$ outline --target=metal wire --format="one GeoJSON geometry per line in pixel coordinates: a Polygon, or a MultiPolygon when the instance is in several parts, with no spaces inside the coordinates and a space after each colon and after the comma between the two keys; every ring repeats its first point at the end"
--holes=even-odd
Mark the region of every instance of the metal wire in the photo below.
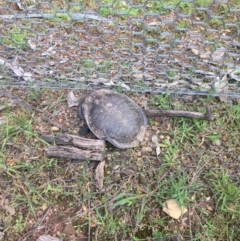
{"type": "Polygon", "coordinates": [[[14,2],[5,0],[0,2],[0,85],[4,86],[53,88],[86,89],[105,87],[120,88],[127,91],[139,92],[168,93],[176,93],[196,95],[210,95],[240,97],[240,6],[237,1],[227,0],[198,1],[194,0],[171,1],[165,0],[131,0],[125,1],[115,0],[63,1],[65,0],[47,2],[31,0],[20,1],[14,2]]]}

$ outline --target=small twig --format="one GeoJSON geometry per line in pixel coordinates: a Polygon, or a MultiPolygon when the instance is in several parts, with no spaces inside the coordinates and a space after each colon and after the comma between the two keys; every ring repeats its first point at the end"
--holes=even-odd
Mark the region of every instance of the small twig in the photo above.
{"type": "Polygon", "coordinates": [[[90,226],[91,222],[90,224],[91,216],[91,199],[90,201],[91,193],[90,187],[88,184],[88,195],[89,193],[88,198],[88,221],[89,219],[88,226],[88,241],[92,240],[91,239],[91,224],[90,226]]]}
{"type": "Polygon", "coordinates": [[[60,129],[65,132],[66,131],[68,130],[66,126],[64,125],[62,125],[45,116],[42,116],[41,118],[42,120],[47,122],[54,126],[58,127],[60,129]]]}
{"type": "Polygon", "coordinates": [[[204,224],[203,226],[201,219],[198,214],[198,213],[195,208],[194,206],[193,208],[193,212],[194,210],[195,216],[193,217],[197,217],[198,220],[201,227],[202,227],[203,231],[203,233],[205,233],[205,236],[204,239],[207,235],[207,239],[210,241],[211,241],[210,236],[209,238],[208,232],[205,232],[206,230],[206,228],[204,224]]]}
{"type": "Polygon", "coordinates": [[[158,179],[158,183],[159,183],[164,180],[166,176],[170,173],[171,170],[170,169],[168,170],[164,173],[163,174],[159,180],[158,179]]]}
{"type": "Polygon", "coordinates": [[[217,117],[213,115],[212,116],[211,108],[212,107],[208,106],[206,108],[206,113],[194,112],[187,111],[165,110],[144,110],[147,116],[152,117],[165,117],[163,116],[170,117],[181,117],[194,118],[206,120],[211,121],[215,119],[217,117]]]}
{"type": "Polygon", "coordinates": [[[51,208],[50,206],[44,210],[42,216],[34,226],[25,236],[25,237],[20,238],[19,241],[25,241],[30,237],[34,235],[38,229],[38,228],[43,222],[47,216],[51,208]]]}
{"type": "Polygon", "coordinates": [[[192,225],[190,215],[190,211],[188,208],[188,214],[189,222],[189,226],[190,236],[192,240],[193,234],[192,229],[192,225]]]}
{"type": "MultiPolygon", "coordinates": [[[[138,230],[140,223],[142,220],[139,215],[136,219],[135,226],[135,230],[138,230]]],[[[140,213],[142,213],[145,205],[146,203],[146,198],[145,196],[142,200],[141,204],[140,213]]]]}
{"type": "MultiPolygon", "coordinates": [[[[15,104],[23,108],[29,112],[34,112],[34,111],[38,112],[43,113],[43,110],[41,110],[33,106],[21,98],[12,94],[12,90],[8,91],[0,90],[0,97],[5,97],[11,99],[14,103],[15,104]]],[[[66,126],[59,124],[56,122],[45,116],[41,116],[42,120],[47,122],[52,125],[57,127],[63,131],[67,131],[68,130],[66,126]]]]}
{"type": "MultiPolygon", "coordinates": [[[[98,241],[98,235],[99,225],[98,225],[95,231],[95,236],[94,234],[95,240],[96,241],[98,241]]],[[[89,218],[89,220],[90,220],[90,219],[89,218]]]]}
{"type": "Polygon", "coordinates": [[[11,99],[14,103],[15,104],[25,109],[30,112],[34,111],[43,112],[43,111],[33,106],[21,98],[17,96],[13,95],[12,95],[11,91],[0,90],[0,97],[5,97],[11,99]]]}
{"type": "Polygon", "coordinates": [[[4,19],[2,20],[9,19],[19,19],[34,18],[38,18],[53,19],[57,17],[59,17],[59,18],[66,15],[70,17],[73,20],[80,20],[89,19],[93,20],[102,21],[112,22],[112,20],[110,19],[100,17],[95,15],[89,14],[76,13],[76,14],[65,13],[47,14],[37,14],[31,13],[33,14],[24,14],[6,15],[0,15],[0,19],[4,19]]]}

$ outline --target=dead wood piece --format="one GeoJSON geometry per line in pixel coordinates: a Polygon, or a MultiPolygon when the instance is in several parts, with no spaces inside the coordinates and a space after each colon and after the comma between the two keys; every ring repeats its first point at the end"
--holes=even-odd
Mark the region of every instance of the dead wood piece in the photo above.
{"type": "Polygon", "coordinates": [[[152,117],[184,117],[201,119],[211,121],[215,119],[215,117],[216,116],[212,115],[211,109],[208,105],[206,108],[206,113],[194,112],[187,111],[165,110],[144,110],[147,116],[152,117]]]}
{"type": "Polygon", "coordinates": [[[84,150],[90,150],[104,152],[106,147],[106,142],[103,140],[93,139],[89,139],[73,135],[67,134],[57,134],[55,135],[41,135],[40,138],[49,143],[54,143],[58,145],[68,145],[80,148],[84,150]]]}
{"type": "Polygon", "coordinates": [[[98,190],[102,190],[103,186],[104,176],[104,171],[105,161],[101,161],[103,162],[99,162],[96,168],[95,173],[96,185],[98,189],[98,190]]]}
{"type": "Polygon", "coordinates": [[[47,156],[52,157],[58,157],[71,159],[78,160],[83,160],[81,161],[87,160],[102,161],[104,157],[104,152],[95,152],[91,150],[83,150],[75,147],[59,146],[50,146],[45,149],[46,153],[47,156]]]}
{"type": "Polygon", "coordinates": [[[7,106],[5,105],[1,105],[0,107],[0,111],[1,111],[7,108],[7,106]]]}
{"type": "Polygon", "coordinates": [[[5,117],[0,117],[0,125],[3,125],[7,123],[7,118],[5,117]]]}

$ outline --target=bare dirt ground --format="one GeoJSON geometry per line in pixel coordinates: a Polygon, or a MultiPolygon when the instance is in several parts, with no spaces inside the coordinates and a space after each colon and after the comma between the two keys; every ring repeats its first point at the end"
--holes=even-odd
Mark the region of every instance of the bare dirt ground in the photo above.
{"type": "MultiPolygon", "coordinates": [[[[239,201],[240,191],[239,178],[240,162],[240,145],[239,138],[240,108],[239,99],[229,98],[223,93],[221,102],[210,94],[223,90],[230,93],[239,93],[239,83],[234,79],[225,79],[229,70],[239,67],[239,11],[230,12],[228,7],[233,7],[238,3],[232,0],[228,4],[216,2],[202,9],[192,9],[192,4],[186,4],[186,9],[178,4],[178,9],[166,10],[157,16],[150,13],[139,22],[138,16],[114,16],[114,23],[93,21],[73,21],[65,15],[57,16],[52,19],[1,19],[0,70],[1,95],[0,130],[0,238],[4,240],[47,240],[51,239],[71,241],[94,240],[184,240],[229,241],[238,240],[239,236],[240,205],[239,201]],[[92,89],[97,87],[113,88],[118,91],[124,89],[137,93],[127,93],[134,101],[144,108],[155,108],[199,111],[204,112],[206,105],[211,105],[217,118],[212,122],[181,118],[149,118],[145,138],[139,147],[125,150],[119,150],[108,143],[104,160],[104,181],[102,190],[98,190],[95,171],[99,162],[82,162],[58,158],[50,158],[46,156],[45,149],[48,145],[39,138],[40,134],[67,133],[77,135],[83,122],[76,117],[76,107],[70,108],[67,105],[68,88],[92,89]],[[171,199],[177,200],[178,204],[187,208],[187,212],[180,219],[173,219],[163,211],[164,202],[171,199]],[[160,155],[156,151],[156,145],[152,140],[153,136],[157,136],[160,155]],[[192,95],[198,91],[209,92],[206,96],[192,95]],[[19,87],[12,90],[4,88],[9,85],[19,87]],[[171,95],[153,93],[162,92],[176,92],[171,95]],[[175,94],[181,89],[183,94],[175,94]],[[29,90],[26,86],[36,87],[29,90]],[[49,235],[46,239],[41,235],[49,235]],[[51,90],[60,88],[65,90],[51,90]]],[[[13,3],[9,5],[5,0],[0,10],[0,15],[26,13],[13,3]]],[[[51,12],[51,5],[41,3],[37,10],[51,12]]],[[[86,10],[99,10],[96,5],[83,1],[86,10]]],[[[53,1],[56,9],[67,8],[65,2],[53,1]]],[[[88,91],[75,91],[77,98],[82,98],[88,91]]],[[[86,138],[95,138],[90,132],[86,138]]]]}
{"type": "MultiPolygon", "coordinates": [[[[13,96],[17,96],[39,110],[25,111],[30,106],[19,107],[20,102],[13,104],[12,98],[1,97],[1,102],[12,106],[1,113],[8,118],[8,127],[2,126],[1,200],[2,206],[1,210],[5,228],[5,240],[36,240],[41,235],[45,234],[65,240],[158,240],[164,236],[166,241],[174,237],[178,240],[231,240],[225,231],[219,234],[220,229],[236,230],[238,224],[239,206],[239,200],[234,200],[234,192],[239,191],[239,167],[240,145],[237,137],[239,133],[239,104],[233,102],[223,105],[213,98],[205,98],[189,96],[174,96],[130,95],[137,103],[144,107],[147,101],[149,107],[154,108],[160,103],[166,108],[204,111],[204,106],[211,104],[214,108],[214,113],[219,117],[213,122],[180,118],[150,118],[147,130],[144,140],[139,147],[120,151],[108,143],[105,157],[104,178],[104,185],[102,191],[98,190],[95,175],[96,162],[76,162],[69,160],[47,158],[44,151],[47,146],[38,138],[38,134],[67,133],[76,135],[82,123],[76,116],[76,107],[68,108],[66,98],[68,91],[61,91],[17,89],[12,92],[13,96]],[[164,201],[174,198],[187,207],[188,212],[179,219],[172,219],[162,209],[164,201]],[[161,153],[157,156],[156,147],[152,140],[154,134],[158,137],[161,153]],[[13,127],[21,129],[18,133],[11,131],[13,127]],[[65,131],[61,131],[62,127],[66,127],[65,131]],[[237,110],[233,115],[232,109],[237,110]],[[225,227],[227,222],[230,226],[225,227]]],[[[86,93],[76,91],[76,95],[80,98],[86,93]]],[[[95,138],[90,132],[86,138],[95,138]]],[[[235,230],[231,237],[238,237],[235,230]]]]}

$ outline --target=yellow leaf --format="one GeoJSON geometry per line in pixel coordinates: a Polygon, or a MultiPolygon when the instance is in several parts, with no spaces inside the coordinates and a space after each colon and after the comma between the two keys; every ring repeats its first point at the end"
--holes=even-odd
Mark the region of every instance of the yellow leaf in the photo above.
{"type": "Polygon", "coordinates": [[[175,199],[170,199],[166,201],[163,204],[163,211],[166,213],[171,217],[175,219],[179,219],[181,216],[187,212],[187,208],[183,206],[179,206],[179,205],[175,199]]]}

